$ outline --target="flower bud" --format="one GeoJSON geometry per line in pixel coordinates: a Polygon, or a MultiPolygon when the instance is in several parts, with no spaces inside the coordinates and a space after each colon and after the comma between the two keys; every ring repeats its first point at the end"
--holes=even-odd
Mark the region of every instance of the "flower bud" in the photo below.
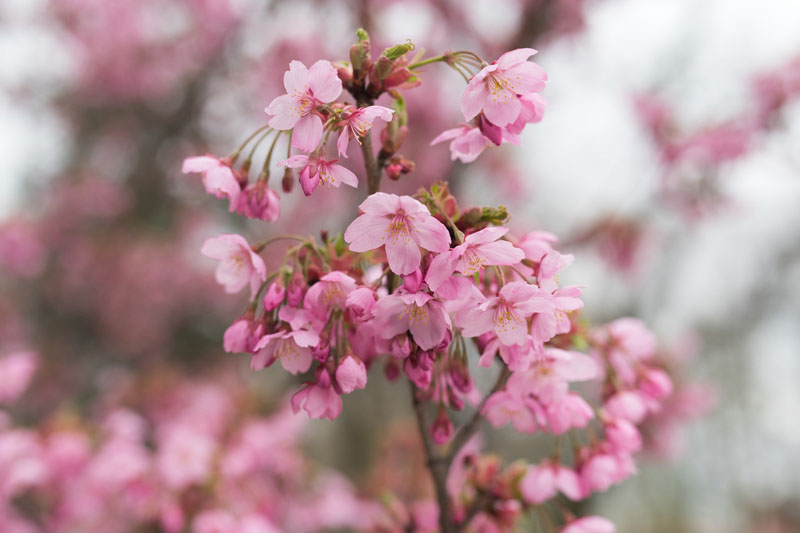
{"type": "Polygon", "coordinates": [[[290,280],[288,288],[288,302],[291,307],[297,307],[302,303],[307,287],[304,278],[297,272],[290,280]]]}
{"type": "Polygon", "coordinates": [[[293,188],[295,179],[293,170],[289,167],[285,167],[284,174],[281,183],[282,188],[283,192],[287,194],[291,192],[293,188]]]}
{"type": "Polygon", "coordinates": [[[275,309],[283,303],[286,294],[286,290],[282,282],[278,278],[268,287],[263,300],[263,304],[265,311],[271,311],[275,309]]]}
{"type": "Polygon", "coordinates": [[[442,405],[440,405],[436,418],[430,428],[430,433],[434,443],[438,445],[443,445],[449,442],[454,433],[454,427],[446,408],[442,405]]]}
{"type": "Polygon", "coordinates": [[[365,388],[367,380],[367,374],[365,365],[361,360],[352,355],[348,355],[344,360],[340,362],[335,374],[336,380],[339,386],[344,393],[348,394],[357,389],[361,389],[365,388]]]}
{"type": "Polygon", "coordinates": [[[423,280],[423,276],[421,271],[418,267],[413,273],[406,275],[402,276],[404,283],[404,288],[410,293],[416,293],[420,288],[422,284],[423,280]]]}

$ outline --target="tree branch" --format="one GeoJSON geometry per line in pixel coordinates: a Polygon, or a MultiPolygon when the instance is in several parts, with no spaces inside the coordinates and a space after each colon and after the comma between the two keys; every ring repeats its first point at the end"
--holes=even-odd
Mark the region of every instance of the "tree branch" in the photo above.
{"type": "Polygon", "coordinates": [[[425,411],[425,407],[418,397],[415,385],[409,380],[411,397],[420,435],[425,453],[427,465],[433,481],[439,508],[439,522],[441,533],[454,533],[458,531],[453,520],[450,497],[447,490],[446,483],[450,462],[446,457],[437,454],[428,431],[428,423],[425,411]]]}

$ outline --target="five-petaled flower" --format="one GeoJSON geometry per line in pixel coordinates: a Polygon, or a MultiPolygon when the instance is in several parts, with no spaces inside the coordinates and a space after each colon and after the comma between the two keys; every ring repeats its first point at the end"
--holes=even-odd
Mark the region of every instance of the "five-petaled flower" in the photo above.
{"type": "Polygon", "coordinates": [[[227,293],[237,293],[249,283],[251,287],[251,293],[254,297],[261,282],[266,280],[266,267],[262,258],[254,252],[249,244],[242,236],[235,234],[223,234],[217,237],[208,239],[202,244],[201,253],[206,256],[220,261],[215,274],[217,281],[225,287],[227,293]]]}
{"type": "Polygon", "coordinates": [[[427,208],[420,202],[408,196],[400,196],[379,192],[370,196],[359,205],[360,209],[363,213],[351,223],[345,232],[345,239],[353,252],[364,252],[384,246],[390,269],[395,273],[401,275],[411,274],[420,266],[421,256],[420,247],[429,251],[441,253],[449,250],[450,236],[445,226],[430,214],[427,208]]]}
{"type": "Polygon", "coordinates": [[[264,111],[273,117],[269,120],[269,126],[278,130],[292,130],[292,146],[308,152],[313,151],[320,142],[323,132],[323,123],[316,109],[319,105],[332,102],[338,98],[342,90],[342,84],[335,69],[328,60],[319,60],[308,69],[302,62],[294,60],[290,64],[290,69],[284,73],[284,84],[287,94],[275,98],[264,111]]]}

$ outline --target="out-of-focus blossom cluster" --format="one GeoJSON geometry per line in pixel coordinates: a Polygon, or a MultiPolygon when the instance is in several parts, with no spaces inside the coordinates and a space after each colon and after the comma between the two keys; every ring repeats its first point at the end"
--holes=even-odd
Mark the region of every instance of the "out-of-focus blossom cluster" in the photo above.
{"type": "MultiPolygon", "coordinates": [[[[228,388],[219,383],[183,381],[176,387],[150,388],[139,411],[117,405],[105,405],[97,418],[83,419],[65,413],[32,428],[14,424],[9,416],[0,411],[0,522],[9,533],[73,531],[127,531],[150,527],[163,531],[271,533],[281,531],[320,531],[338,528],[366,529],[377,515],[377,507],[358,497],[353,486],[337,472],[313,467],[298,448],[304,423],[285,406],[269,416],[255,415],[242,408],[241,384],[228,388]]],[[[0,401],[6,403],[16,399],[35,365],[35,355],[19,352],[0,358],[0,401]]]]}
{"type": "Polygon", "coordinates": [[[50,8],[66,31],[76,62],[81,90],[85,95],[106,100],[142,100],[162,98],[167,95],[190,74],[206,67],[220,50],[228,35],[237,25],[240,16],[234,3],[227,0],[151,0],[132,2],[108,2],[101,0],[55,0],[50,8]]]}
{"type": "Polygon", "coordinates": [[[718,181],[720,166],[738,159],[751,152],[763,134],[780,125],[782,110],[800,94],[800,60],[795,59],[768,72],[756,75],[751,79],[752,104],[738,115],[724,122],[711,125],[695,131],[682,131],[675,116],[675,112],[668,103],[654,95],[640,96],[635,99],[635,106],[659,151],[664,171],[661,186],[662,200],[690,218],[701,216],[726,202],[718,181]]]}

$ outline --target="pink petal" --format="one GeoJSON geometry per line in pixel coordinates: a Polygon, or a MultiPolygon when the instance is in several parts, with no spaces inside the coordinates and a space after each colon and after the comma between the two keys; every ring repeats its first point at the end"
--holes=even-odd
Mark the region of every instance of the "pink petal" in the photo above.
{"type": "Polygon", "coordinates": [[[337,150],[340,157],[348,158],[347,152],[349,141],[349,129],[346,125],[342,130],[338,138],[337,143],[337,150]]]}
{"type": "Polygon", "coordinates": [[[445,141],[453,139],[461,135],[463,131],[468,128],[459,127],[461,128],[457,128],[446,130],[441,133],[431,141],[430,146],[432,146],[445,141]]]}
{"type": "Polygon", "coordinates": [[[410,325],[410,331],[416,343],[424,350],[432,349],[443,341],[447,331],[448,323],[447,316],[438,302],[431,302],[427,307],[428,315],[427,320],[414,320],[410,325]]]}
{"type": "Polygon", "coordinates": [[[216,157],[208,156],[196,156],[187,158],[183,161],[182,168],[182,173],[204,172],[210,169],[221,165],[221,162],[216,157]]]}
{"type": "Polygon", "coordinates": [[[282,95],[274,99],[265,110],[266,114],[273,115],[269,122],[269,127],[279,130],[287,130],[293,128],[300,118],[292,109],[295,105],[295,99],[288,95],[282,95]]]}
{"type": "Polygon", "coordinates": [[[413,223],[413,227],[410,228],[411,236],[414,241],[427,250],[441,253],[450,250],[450,235],[447,229],[443,224],[433,217],[429,215],[420,219],[416,218],[413,223]]]}
{"type": "Polygon", "coordinates": [[[385,217],[377,216],[370,214],[365,214],[356,218],[347,228],[344,235],[345,240],[349,245],[351,251],[360,253],[381,247],[385,242],[386,234],[388,230],[389,222],[385,217]]]}
{"type": "Polygon", "coordinates": [[[322,137],[323,131],[323,126],[322,121],[318,115],[310,114],[301,118],[295,125],[292,132],[292,146],[308,152],[310,152],[316,149],[322,137]]]}
{"type": "Polygon", "coordinates": [[[282,344],[277,347],[276,351],[280,360],[281,364],[286,371],[292,374],[296,374],[306,372],[310,368],[313,358],[312,352],[310,348],[302,347],[297,346],[295,342],[290,338],[278,340],[277,342],[282,344]]]}
{"type": "Polygon", "coordinates": [[[332,185],[338,187],[339,183],[343,183],[352,187],[357,188],[358,186],[358,178],[352,171],[340,165],[334,164],[329,167],[330,173],[335,180],[332,185]]]}
{"type": "Polygon", "coordinates": [[[492,242],[504,236],[509,230],[508,228],[497,226],[490,226],[486,228],[471,234],[466,237],[465,242],[467,244],[482,244],[492,242]]]}
{"type": "Polygon", "coordinates": [[[318,60],[309,68],[307,78],[309,87],[311,88],[314,97],[325,103],[329,103],[338,98],[342,91],[342,83],[336,71],[328,60],[318,60]]]}
{"type": "Polygon", "coordinates": [[[436,291],[454,272],[456,259],[450,251],[436,255],[430,265],[426,274],[425,280],[431,290],[436,291]]]}
{"type": "Polygon", "coordinates": [[[394,215],[398,211],[399,207],[400,197],[395,195],[381,192],[377,192],[366,198],[358,207],[362,212],[380,216],[394,215]]]}
{"type": "Polygon", "coordinates": [[[386,240],[385,245],[386,254],[390,269],[396,274],[404,275],[413,273],[420,266],[421,256],[420,251],[418,246],[414,240],[406,238],[403,234],[396,236],[391,236],[386,240]]]}
{"type": "Polygon", "coordinates": [[[472,120],[484,107],[490,99],[486,83],[481,80],[473,79],[466,88],[462,96],[460,104],[461,110],[466,121],[472,120]]]}
{"type": "Polygon", "coordinates": [[[537,54],[537,50],[530,48],[520,48],[506,52],[499,57],[496,62],[498,69],[506,70],[508,68],[520,63],[525,62],[533,55],[537,54]]]}
{"type": "Polygon", "coordinates": [[[502,127],[514,122],[517,118],[520,112],[522,106],[515,94],[507,90],[501,92],[496,101],[492,99],[488,99],[483,109],[484,113],[489,120],[496,125],[502,127]]]}
{"type": "Polygon", "coordinates": [[[295,60],[290,62],[289,70],[284,73],[284,86],[287,93],[291,94],[295,92],[305,93],[308,86],[308,69],[302,62],[295,60]]]}

